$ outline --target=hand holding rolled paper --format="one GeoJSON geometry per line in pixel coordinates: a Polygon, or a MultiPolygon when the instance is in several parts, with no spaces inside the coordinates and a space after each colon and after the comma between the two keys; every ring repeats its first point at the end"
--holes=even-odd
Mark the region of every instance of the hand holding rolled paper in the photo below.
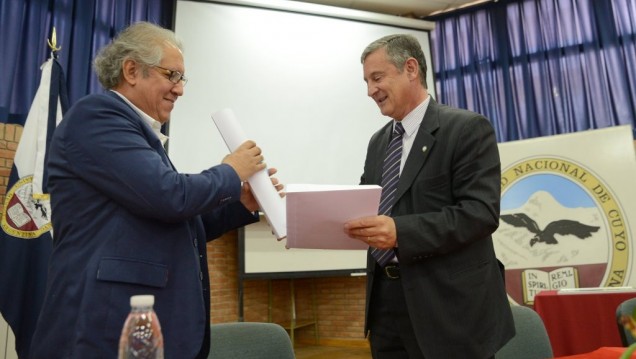
{"type": "MultiPolygon", "coordinates": [[[[260,208],[264,213],[277,239],[281,239],[285,238],[287,234],[285,210],[285,203],[278,192],[279,190],[272,181],[264,163],[261,163],[261,169],[257,171],[247,178],[249,185],[260,208]]],[[[250,142],[244,132],[235,116],[234,112],[230,109],[225,109],[212,114],[212,118],[216,125],[227,146],[231,152],[239,151],[242,145],[249,147],[243,149],[248,153],[243,153],[250,163],[255,159],[249,155],[260,156],[262,162],[264,157],[257,145],[251,147],[250,142]],[[258,148],[259,153],[255,155],[254,148],[258,148]]]]}

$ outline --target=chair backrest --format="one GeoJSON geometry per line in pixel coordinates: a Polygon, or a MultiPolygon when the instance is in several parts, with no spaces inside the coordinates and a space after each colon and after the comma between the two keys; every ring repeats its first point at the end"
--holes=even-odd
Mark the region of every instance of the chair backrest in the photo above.
{"type": "Polygon", "coordinates": [[[552,358],[553,354],[551,344],[544,324],[540,316],[532,309],[524,306],[514,305],[511,308],[515,324],[516,335],[503,347],[495,354],[495,359],[539,359],[552,358]]]}
{"type": "Polygon", "coordinates": [[[289,335],[283,327],[277,324],[271,323],[245,322],[235,322],[233,323],[211,324],[211,346],[208,358],[219,359],[295,359],[293,347],[289,335]]]}
{"type": "MultiPolygon", "coordinates": [[[[631,317],[635,316],[634,315],[634,311],[636,308],[636,298],[632,298],[626,300],[619,304],[616,310],[616,319],[620,336],[621,338],[622,344],[626,347],[636,342],[636,338],[632,335],[630,330],[626,329],[622,317],[623,315],[631,317]]],[[[633,320],[631,323],[626,325],[633,325],[633,320]]]]}

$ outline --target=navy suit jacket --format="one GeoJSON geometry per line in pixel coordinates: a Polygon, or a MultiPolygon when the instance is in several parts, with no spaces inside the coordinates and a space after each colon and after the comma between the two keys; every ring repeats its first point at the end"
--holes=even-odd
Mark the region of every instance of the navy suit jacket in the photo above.
{"type": "MultiPolygon", "coordinates": [[[[155,295],[155,307],[163,332],[166,358],[193,358],[207,355],[209,344],[209,285],[205,240],[218,237],[226,231],[257,220],[239,201],[241,182],[234,170],[225,164],[212,167],[199,174],[180,174],[172,166],[157,136],[132,108],[114,92],[87,96],[70,109],[54,133],[49,152],[48,169],[51,200],[54,247],[49,266],[47,290],[31,350],[33,358],[115,358],[123,324],[130,309],[129,297],[139,294],[155,295]]],[[[204,153],[192,155],[210,156],[204,153]]]]}
{"type": "MultiPolygon", "coordinates": [[[[399,179],[396,202],[391,213],[396,225],[400,273],[408,310],[420,348],[426,358],[486,358],[491,356],[514,335],[514,326],[501,272],[495,255],[491,234],[498,227],[500,195],[500,161],[494,132],[488,120],[479,114],[438,104],[431,99],[399,179]]],[[[389,122],[371,137],[361,183],[380,184],[385,151],[391,138],[392,122],[389,122]]],[[[372,293],[375,267],[375,259],[368,254],[367,308],[367,331],[369,305],[374,305],[372,293]]]]}

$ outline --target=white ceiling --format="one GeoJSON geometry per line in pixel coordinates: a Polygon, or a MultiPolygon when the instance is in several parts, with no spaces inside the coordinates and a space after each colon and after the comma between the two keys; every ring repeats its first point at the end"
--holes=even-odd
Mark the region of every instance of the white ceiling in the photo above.
{"type": "Polygon", "coordinates": [[[493,0],[295,0],[299,1],[327,5],[379,13],[404,16],[423,17],[439,12],[455,10],[469,5],[473,5],[493,0]]]}

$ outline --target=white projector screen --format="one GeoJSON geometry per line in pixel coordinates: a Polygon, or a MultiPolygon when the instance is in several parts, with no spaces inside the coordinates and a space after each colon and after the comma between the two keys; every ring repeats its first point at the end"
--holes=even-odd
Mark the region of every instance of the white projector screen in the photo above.
{"type": "MultiPolygon", "coordinates": [[[[368,142],[372,134],[388,121],[367,94],[360,58],[363,49],[372,41],[388,34],[408,33],[418,37],[427,58],[427,81],[430,91],[434,89],[431,67],[428,29],[432,29],[432,22],[291,1],[246,1],[200,2],[179,0],[176,11],[175,32],[184,41],[186,74],[189,80],[184,95],[177,101],[169,127],[169,155],[180,172],[195,173],[219,163],[229,152],[209,115],[227,107],[234,111],[246,134],[262,148],[268,166],[278,168],[277,176],[283,183],[338,184],[358,184],[361,175],[368,142]]],[[[278,243],[264,224],[247,226],[241,233],[240,254],[243,274],[278,276],[323,275],[336,272],[361,273],[367,265],[365,251],[285,250],[284,241],[278,243]]]]}

